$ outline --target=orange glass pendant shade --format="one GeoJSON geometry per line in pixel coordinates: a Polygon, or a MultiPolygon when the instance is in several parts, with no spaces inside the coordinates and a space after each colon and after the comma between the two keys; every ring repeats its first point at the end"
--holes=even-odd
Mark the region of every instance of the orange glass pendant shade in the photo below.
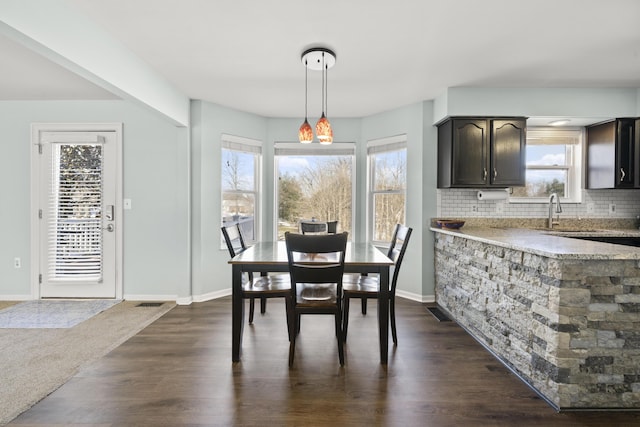
{"type": "Polygon", "coordinates": [[[313,139],[313,132],[311,127],[307,119],[305,117],[305,120],[301,126],[299,130],[299,142],[302,143],[311,143],[313,139]]]}
{"type": "Polygon", "coordinates": [[[321,117],[318,121],[316,125],[316,135],[318,139],[321,144],[331,144],[333,141],[333,134],[330,122],[328,120],[323,113],[321,117]]]}

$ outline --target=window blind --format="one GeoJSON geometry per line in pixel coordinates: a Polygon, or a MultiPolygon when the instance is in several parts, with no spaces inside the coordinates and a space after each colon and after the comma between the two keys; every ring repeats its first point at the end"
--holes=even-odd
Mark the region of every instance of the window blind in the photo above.
{"type": "Polygon", "coordinates": [[[402,149],[406,149],[407,145],[407,141],[406,134],[400,135],[373,140],[367,141],[367,154],[373,154],[392,151],[397,151],[402,149]]]}
{"type": "Polygon", "coordinates": [[[307,144],[284,142],[276,142],[274,147],[275,149],[274,154],[277,156],[314,156],[325,155],[334,156],[338,155],[351,156],[355,155],[355,143],[334,143],[329,145],[315,144],[316,143],[307,144]]]}
{"type": "Polygon", "coordinates": [[[50,215],[48,219],[49,246],[48,276],[49,280],[86,280],[98,281],[102,279],[103,258],[102,247],[102,222],[103,184],[102,180],[103,152],[101,144],[79,144],[53,143],[51,191],[49,193],[49,209],[50,215]]]}
{"type": "Polygon", "coordinates": [[[228,149],[238,151],[248,152],[252,153],[261,154],[262,152],[262,142],[258,140],[255,140],[248,138],[231,135],[223,134],[222,137],[222,147],[228,149]]]}

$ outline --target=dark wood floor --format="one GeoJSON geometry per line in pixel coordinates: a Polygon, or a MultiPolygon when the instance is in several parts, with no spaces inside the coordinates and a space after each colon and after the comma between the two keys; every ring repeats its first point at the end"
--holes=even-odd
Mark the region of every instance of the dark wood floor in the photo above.
{"type": "Polygon", "coordinates": [[[288,345],[283,303],[271,300],[266,315],[257,314],[254,326],[245,327],[242,363],[231,363],[230,297],[218,300],[177,307],[102,359],[81,372],[67,383],[9,424],[24,426],[80,425],[85,426],[325,426],[629,426],[640,425],[640,412],[601,412],[557,413],[489,354],[453,322],[438,322],[420,303],[399,299],[398,304],[399,346],[391,349],[388,366],[380,366],[374,301],[370,301],[369,315],[363,317],[356,308],[352,310],[344,368],[339,366],[331,316],[307,316],[303,318],[293,369],[288,367],[288,345]]]}

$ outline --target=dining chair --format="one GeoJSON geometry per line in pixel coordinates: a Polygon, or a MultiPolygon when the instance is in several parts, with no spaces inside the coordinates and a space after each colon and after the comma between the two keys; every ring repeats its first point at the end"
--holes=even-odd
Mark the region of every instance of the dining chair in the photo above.
{"type": "Polygon", "coordinates": [[[345,253],[348,233],[316,235],[305,235],[286,232],[285,237],[289,270],[291,282],[291,301],[288,318],[290,334],[289,367],[293,364],[295,352],[296,337],[300,332],[301,314],[333,314],[335,319],[335,332],[337,340],[340,365],[344,365],[344,339],[342,331],[342,281],[344,274],[345,253]]]}
{"type": "MultiPolygon", "coordinates": [[[[242,297],[250,300],[249,324],[253,323],[255,307],[255,299],[260,298],[262,315],[266,312],[266,302],[267,298],[281,297],[288,300],[291,288],[289,278],[287,274],[268,276],[266,272],[261,274],[258,278],[254,278],[253,272],[247,272],[248,280],[243,282],[242,287],[242,297]]],[[[225,240],[229,253],[232,258],[249,248],[246,244],[239,223],[232,224],[234,225],[220,227],[225,240]]]]}
{"type": "MultiPolygon", "coordinates": [[[[379,280],[378,276],[360,275],[362,276],[346,275],[343,284],[343,295],[344,303],[343,316],[343,330],[345,341],[346,341],[349,316],[349,305],[350,299],[355,298],[361,299],[362,303],[362,314],[366,315],[366,303],[367,299],[378,298],[379,280]]],[[[408,244],[413,229],[403,225],[397,224],[388,250],[387,255],[394,263],[389,296],[389,305],[392,334],[394,345],[397,345],[397,338],[395,314],[395,299],[397,280],[400,269],[408,244]]]]}
{"type": "Polygon", "coordinates": [[[319,221],[300,221],[300,230],[302,234],[316,234],[323,233],[321,234],[327,233],[327,223],[319,221]]]}

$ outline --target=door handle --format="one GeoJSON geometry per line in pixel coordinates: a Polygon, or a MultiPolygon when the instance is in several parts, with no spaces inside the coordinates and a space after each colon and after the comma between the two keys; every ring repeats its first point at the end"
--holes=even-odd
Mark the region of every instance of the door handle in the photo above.
{"type": "Polygon", "coordinates": [[[114,205],[108,205],[106,206],[105,215],[105,219],[109,221],[113,221],[114,219],[114,205]]]}
{"type": "Polygon", "coordinates": [[[103,228],[105,230],[109,232],[113,232],[114,230],[114,225],[112,224],[108,224],[107,226],[103,228]]]}
{"type": "Polygon", "coordinates": [[[625,178],[626,174],[627,173],[625,173],[623,168],[620,168],[621,175],[620,180],[620,182],[623,182],[625,178]]]}

